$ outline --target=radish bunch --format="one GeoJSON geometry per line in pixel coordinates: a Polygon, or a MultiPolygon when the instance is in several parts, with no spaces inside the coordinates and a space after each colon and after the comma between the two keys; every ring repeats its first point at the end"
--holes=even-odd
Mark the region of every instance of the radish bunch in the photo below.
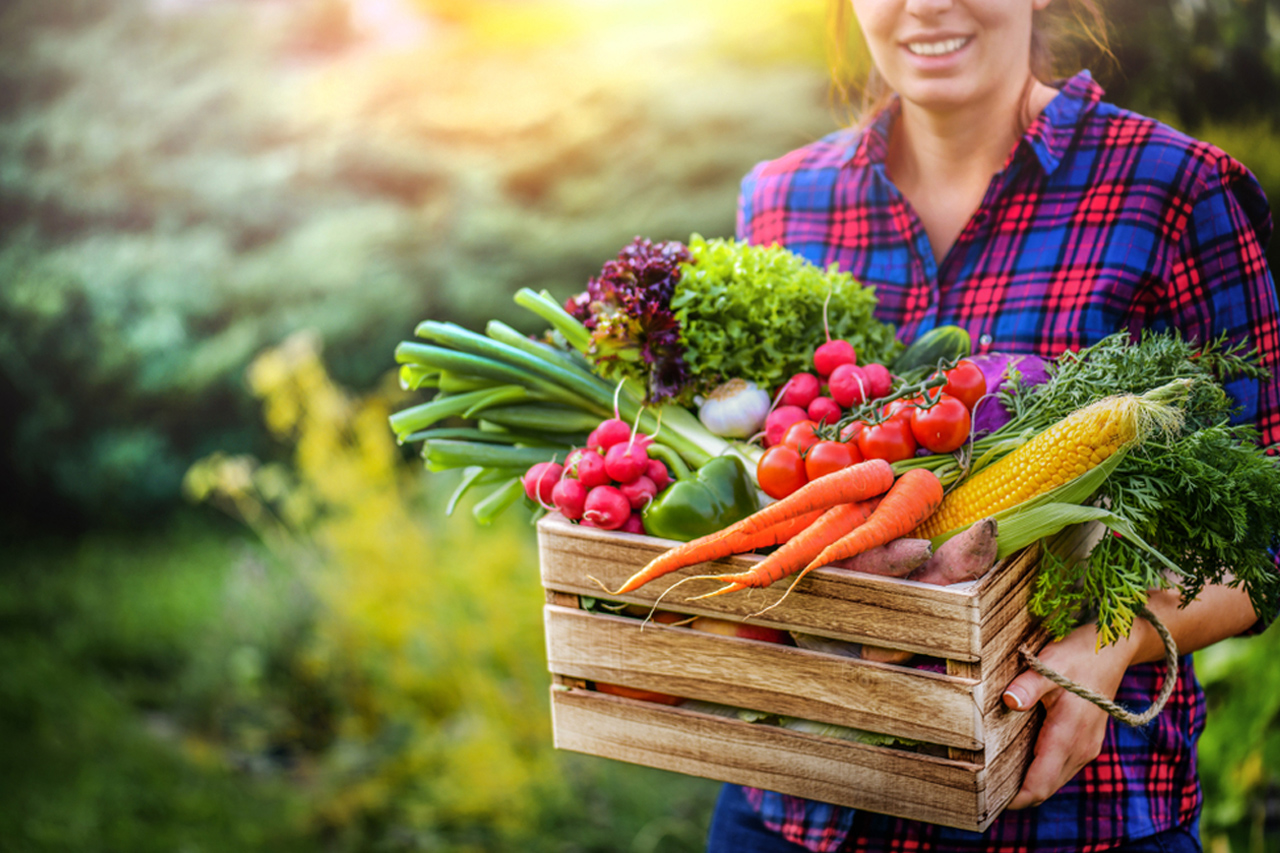
{"type": "Polygon", "coordinates": [[[563,465],[553,462],[538,463],[528,470],[523,479],[526,496],[545,507],[553,507],[566,517],[588,527],[637,533],[644,533],[641,512],[670,482],[670,474],[663,462],[648,455],[651,437],[639,432],[633,434],[629,425],[616,417],[603,422],[588,435],[587,447],[571,450],[563,465]]]}
{"type": "Polygon", "coordinates": [[[813,357],[815,373],[802,372],[794,375],[779,389],[777,404],[766,419],[764,443],[767,448],[780,443],[789,428],[802,420],[833,425],[849,410],[869,400],[875,400],[889,393],[892,386],[892,377],[885,365],[874,363],[858,366],[855,348],[845,340],[829,340],[816,349],[813,357]]]}

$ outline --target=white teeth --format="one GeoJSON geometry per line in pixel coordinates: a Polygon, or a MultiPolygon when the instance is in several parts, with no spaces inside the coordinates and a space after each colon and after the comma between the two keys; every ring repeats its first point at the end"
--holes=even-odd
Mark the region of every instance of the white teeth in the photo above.
{"type": "Polygon", "coordinates": [[[967,43],[967,38],[960,37],[936,42],[912,42],[907,44],[908,50],[917,55],[926,56],[941,56],[958,50],[967,43]]]}

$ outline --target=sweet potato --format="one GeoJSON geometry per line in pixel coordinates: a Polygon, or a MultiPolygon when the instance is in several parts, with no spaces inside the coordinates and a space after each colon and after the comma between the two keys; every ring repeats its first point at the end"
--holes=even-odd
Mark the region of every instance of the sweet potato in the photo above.
{"type": "Polygon", "coordinates": [[[982,576],[994,564],[997,554],[997,522],[992,518],[984,518],[940,545],[928,561],[909,575],[907,579],[938,585],[947,585],[974,580],[982,576]]]}
{"type": "Polygon", "coordinates": [[[925,564],[931,557],[933,552],[929,540],[902,537],[880,546],[875,547],[853,557],[831,564],[837,567],[870,574],[894,577],[903,577],[925,564]]]}

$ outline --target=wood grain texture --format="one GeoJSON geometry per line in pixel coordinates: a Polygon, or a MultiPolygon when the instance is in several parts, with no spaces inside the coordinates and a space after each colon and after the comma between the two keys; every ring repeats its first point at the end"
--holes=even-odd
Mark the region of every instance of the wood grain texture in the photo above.
{"type": "Polygon", "coordinates": [[[687,774],[763,788],[845,806],[976,831],[983,829],[995,815],[986,815],[980,803],[987,798],[980,785],[986,771],[977,765],[799,733],[773,726],[755,724],[584,691],[560,689],[552,692],[553,722],[557,747],[687,774]]]}
{"type": "Polygon", "coordinates": [[[973,584],[949,588],[828,567],[816,570],[801,581],[779,605],[761,613],[782,598],[790,582],[694,602],[688,599],[717,588],[722,584],[710,579],[686,580],[696,576],[748,569],[762,558],[753,554],[691,567],[665,577],[627,595],[610,595],[605,589],[617,589],[630,576],[675,543],[652,537],[582,528],[552,512],[538,522],[540,557],[544,588],[640,604],[652,604],[661,597],[662,608],[699,615],[719,616],[855,642],[898,648],[935,657],[972,661],[980,659],[978,591],[973,584]]]}
{"type": "Polygon", "coordinates": [[[664,594],[674,582],[699,575],[743,570],[761,559],[753,554],[691,567],[626,596],[609,596],[591,576],[612,590],[672,544],[666,540],[580,528],[553,514],[539,521],[549,663],[557,684],[553,691],[557,746],[686,773],[769,788],[819,800],[975,830],[986,828],[1019,790],[1042,713],[1018,714],[1004,708],[1000,694],[1024,666],[1017,650],[1024,641],[1037,651],[1048,638],[1027,610],[1040,554],[1036,545],[1010,557],[977,581],[945,588],[825,567],[805,578],[781,604],[761,614],[787,590],[787,584],[695,602],[686,599],[719,587],[717,580],[693,579],[664,594]],[[661,609],[730,619],[842,640],[896,648],[946,660],[946,675],[658,625],[573,609],[582,594],[651,607],[661,595],[661,609]],[[596,680],[922,740],[929,755],[870,747],[581,690],[583,684],[596,680]]]}
{"type": "Polygon", "coordinates": [[[925,671],[885,665],[794,648],[650,623],[547,605],[545,617],[549,669],[556,674],[623,685],[788,716],[836,724],[970,750],[982,749],[980,711],[975,693],[976,682],[925,671]]]}

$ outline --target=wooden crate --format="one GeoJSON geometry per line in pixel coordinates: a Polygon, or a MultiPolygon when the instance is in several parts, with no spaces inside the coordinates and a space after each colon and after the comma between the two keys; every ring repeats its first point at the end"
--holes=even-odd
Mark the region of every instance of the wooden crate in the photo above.
{"type": "Polygon", "coordinates": [[[836,639],[907,650],[945,661],[945,672],[884,664],[777,644],[714,634],[581,609],[581,596],[650,606],[674,579],[747,567],[760,558],[742,557],[684,570],[625,596],[607,596],[593,578],[613,589],[672,543],[651,537],[582,528],[553,513],[538,525],[542,581],[547,593],[545,623],[556,747],[683,773],[783,792],[827,802],[977,831],[987,828],[1019,788],[1038,722],[1038,715],[1009,713],[1000,701],[1004,687],[1021,670],[1016,648],[1025,641],[1038,651],[1045,639],[1025,609],[1037,555],[1030,549],[1003,562],[978,581],[946,588],[827,567],[811,573],[778,606],[753,617],[780,598],[787,584],[693,602],[686,599],[720,586],[711,580],[691,580],[661,599],[661,609],[722,618],[836,639]],[[591,684],[603,682],[924,741],[915,750],[868,745],[597,692],[591,684]]]}

